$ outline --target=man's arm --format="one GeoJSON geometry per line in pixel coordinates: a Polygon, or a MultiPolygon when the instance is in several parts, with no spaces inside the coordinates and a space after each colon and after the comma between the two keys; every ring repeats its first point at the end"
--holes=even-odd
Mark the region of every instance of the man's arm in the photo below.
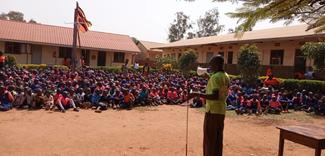
{"type": "Polygon", "coordinates": [[[218,100],[219,98],[219,90],[214,90],[212,94],[197,93],[196,92],[191,94],[192,95],[191,98],[194,96],[201,96],[199,97],[204,98],[208,100],[218,100]]]}

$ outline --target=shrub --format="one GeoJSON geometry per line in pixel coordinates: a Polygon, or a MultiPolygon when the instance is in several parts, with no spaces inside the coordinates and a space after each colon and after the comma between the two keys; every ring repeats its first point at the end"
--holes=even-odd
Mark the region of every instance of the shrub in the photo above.
{"type": "Polygon", "coordinates": [[[168,57],[157,57],[155,61],[156,61],[156,64],[157,68],[161,69],[163,66],[163,64],[171,64],[173,68],[177,67],[177,63],[175,58],[170,56],[166,56],[168,57]]]}
{"type": "Polygon", "coordinates": [[[62,65],[55,65],[51,66],[44,64],[19,64],[15,65],[19,68],[32,69],[41,69],[41,70],[45,69],[49,67],[52,67],[66,70],[70,69],[66,66],[62,65]]]}
{"type": "Polygon", "coordinates": [[[183,72],[186,73],[190,71],[192,69],[193,69],[194,64],[196,63],[197,57],[193,50],[190,50],[186,52],[180,57],[178,64],[179,69],[183,72]]]}
{"type": "Polygon", "coordinates": [[[258,54],[258,48],[254,45],[245,45],[240,48],[240,55],[238,59],[238,65],[240,72],[241,78],[242,76],[243,81],[249,85],[256,85],[256,84],[258,77],[258,71],[260,66],[260,62],[258,54]]]}
{"type": "Polygon", "coordinates": [[[282,81],[281,86],[282,87],[288,90],[294,90],[296,89],[300,91],[303,90],[311,91],[315,93],[325,93],[325,81],[311,80],[305,80],[287,79],[283,79],[283,83],[282,81]]]}
{"type": "Polygon", "coordinates": [[[9,55],[7,55],[6,58],[6,64],[10,66],[12,66],[16,65],[16,60],[15,56],[9,55]]]}
{"type": "Polygon", "coordinates": [[[115,73],[122,72],[122,71],[121,67],[109,66],[97,66],[99,67],[94,67],[94,69],[98,69],[103,70],[107,72],[115,73]]]}

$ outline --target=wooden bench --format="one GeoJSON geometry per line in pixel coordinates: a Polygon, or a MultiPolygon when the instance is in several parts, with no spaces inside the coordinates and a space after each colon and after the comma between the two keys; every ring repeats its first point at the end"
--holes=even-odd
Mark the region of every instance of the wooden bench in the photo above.
{"type": "Polygon", "coordinates": [[[315,149],[315,156],[321,156],[321,150],[325,148],[325,127],[312,125],[300,125],[298,126],[282,126],[276,127],[281,130],[280,131],[279,148],[278,154],[279,156],[283,156],[284,142],[285,139],[289,140],[293,142],[301,144],[315,149]]]}

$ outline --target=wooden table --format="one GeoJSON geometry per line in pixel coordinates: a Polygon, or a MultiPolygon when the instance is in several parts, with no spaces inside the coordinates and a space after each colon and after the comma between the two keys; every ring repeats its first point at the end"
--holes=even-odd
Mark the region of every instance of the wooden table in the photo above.
{"type": "Polygon", "coordinates": [[[300,125],[298,126],[282,126],[276,127],[281,130],[280,131],[279,147],[279,151],[278,156],[283,156],[284,142],[285,139],[310,147],[315,149],[315,156],[321,156],[321,150],[325,148],[325,127],[312,125],[300,125]]]}

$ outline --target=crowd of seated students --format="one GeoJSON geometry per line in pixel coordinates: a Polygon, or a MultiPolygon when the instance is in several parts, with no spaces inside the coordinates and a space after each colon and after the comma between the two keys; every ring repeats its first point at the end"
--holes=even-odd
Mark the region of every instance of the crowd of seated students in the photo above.
{"type": "MultiPolygon", "coordinates": [[[[0,69],[0,111],[7,111],[13,108],[22,109],[34,109],[57,110],[64,112],[70,108],[77,112],[82,108],[86,109],[91,108],[98,112],[109,109],[130,109],[135,106],[145,106],[149,105],[154,106],[162,104],[180,104],[186,101],[189,88],[197,92],[203,92],[207,83],[207,78],[197,76],[193,76],[186,77],[182,74],[178,73],[154,72],[144,75],[139,72],[130,72],[112,73],[89,68],[84,68],[76,71],[59,69],[50,67],[45,69],[29,70],[22,68],[9,67],[0,69]]],[[[325,115],[325,96],[304,90],[300,91],[297,90],[291,91],[276,87],[279,83],[273,78],[268,78],[260,86],[253,88],[242,83],[240,79],[232,79],[230,87],[227,102],[227,109],[234,110],[239,114],[277,114],[289,112],[289,110],[312,112],[325,115]]],[[[199,97],[194,97],[190,107],[203,107],[205,100],[199,97]]]]}
{"type": "Polygon", "coordinates": [[[0,111],[7,111],[13,108],[22,109],[36,109],[57,110],[64,112],[70,108],[77,112],[82,108],[86,109],[91,108],[98,112],[111,108],[116,109],[130,109],[135,106],[155,105],[166,104],[180,104],[185,101],[189,85],[205,87],[206,79],[196,76],[192,76],[187,78],[183,75],[179,73],[172,73],[154,72],[144,75],[139,72],[130,72],[112,73],[89,68],[84,68],[76,71],[53,68],[49,67],[45,69],[29,70],[22,68],[8,67],[0,69],[0,111]]]}
{"type": "MultiPolygon", "coordinates": [[[[287,113],[292,110],[293,111],[304,111],[309,113],[313,112],[320,115],[325,115],[325,94],[321,95],[304,90],[298,91],[300,90],[285,90],[284,88],[280,88],[276,85],[275,86],[268,84],[271,82],[267,80],[260,85],[256,87],[249,87],[244,84],[238,79],[232,80],[227,101],[227,108],[230,110],[235,110],[237,114],[254,114],[258,115],[265,114],[276,114],[287,113]]],[[[278,84],[276,81],[272,80],[272,84],[278,84]]]]}

